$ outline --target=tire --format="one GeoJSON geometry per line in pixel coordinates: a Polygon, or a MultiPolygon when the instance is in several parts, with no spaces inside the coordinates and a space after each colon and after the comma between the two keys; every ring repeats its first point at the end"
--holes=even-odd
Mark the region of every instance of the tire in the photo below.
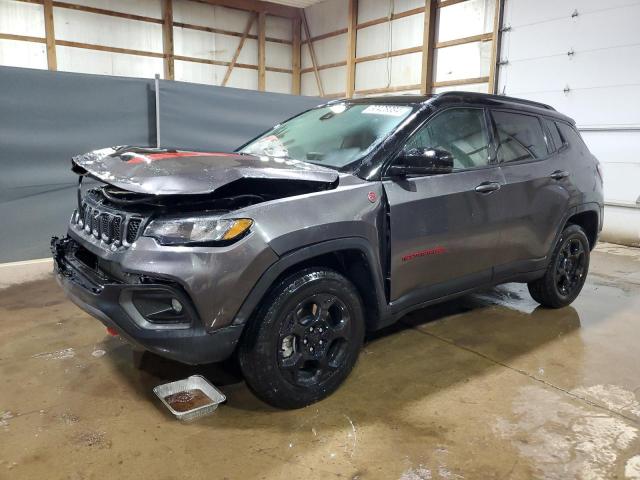
{"type": "Polygon", "coordinates": [[[542,305],[549,308],[560,308],[571,304],[583,288],[588,272],[590,256],[589,242],[583,229],[577,225],[568,225],[562,232],[553,252],[544,276],[538,280],[528,283],[528,288],[532,298],[542,305]]]}
{"type": "Polygon", "coordinates": [[[274,407],[285,409],[301,408],[325,398],[335,391],[346,378],[355,364],[364,339],[365,327],[362,301],[354,285],[347,279],[335,271],[321,267],[304,269],[285,278],[268,293],[258,310],[247,326],[238,350],[239,364],[248,386],[257,397],[274,407]]]}

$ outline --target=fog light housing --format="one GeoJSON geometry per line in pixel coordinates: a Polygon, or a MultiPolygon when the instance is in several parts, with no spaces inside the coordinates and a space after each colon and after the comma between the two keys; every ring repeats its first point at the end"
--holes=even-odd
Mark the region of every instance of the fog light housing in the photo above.
{"type": "Polygon", "coordinates": [[[171,306],[174,311],[179,314],[180,313],[182,312],[183,308],[183,307],[179,300],[175,298],[172,298],[171,301],[171,306]]]}
{"type": "Polygon", "coordinates": [[[190,317],[186,308],[182,301],[175,297],[175,293],[164,289],[150,289],[148,290],[138,290],[134,291],[131,297],[131,302],[141,317],[147,322],[157,325],[169,325],[186,324],[190,323],[190,317]]]}

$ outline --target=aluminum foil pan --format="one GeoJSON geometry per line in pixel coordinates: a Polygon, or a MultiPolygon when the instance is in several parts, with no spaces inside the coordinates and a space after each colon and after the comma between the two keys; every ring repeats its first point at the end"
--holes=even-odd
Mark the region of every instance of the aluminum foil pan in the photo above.
{"type": "Polygon", "coordinates": [[[211,414],[217,409],[218,405],[226,400],[225,396],[202,376],[198,375],[194,375],[184,379],[169,383],[156,386],[153,391],[160,400],[175,417],[183,421],[190,421],[211,414]]]}

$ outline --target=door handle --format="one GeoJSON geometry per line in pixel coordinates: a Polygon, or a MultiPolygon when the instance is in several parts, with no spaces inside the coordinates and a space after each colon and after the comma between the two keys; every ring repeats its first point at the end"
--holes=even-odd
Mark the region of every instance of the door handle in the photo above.
{"type": "Polygon", "coordinates": [[[555,180],[560,180],[569,176],[569,172],[560,170],[557,170],[550,174],[550,178],[554,179],[555,180]]]}
{"type": "Polygon", "coordinates": [[[475,186],[475,191],[479,193],[490,193],[500,189],[501,187],[499,183],[495,182],[484,182],[476,187],[475,186]]]}

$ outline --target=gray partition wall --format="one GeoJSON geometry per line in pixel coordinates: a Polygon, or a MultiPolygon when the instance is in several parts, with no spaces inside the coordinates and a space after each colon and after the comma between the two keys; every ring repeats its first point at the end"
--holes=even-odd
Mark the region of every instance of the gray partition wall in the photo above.
{"type": "MultiPolygon", "coordinates": [[[[155,91],[154,80],[44,71],[0,66],[0,263],[46,257],[50,235],[63,235],[67,220],[74,207],[76,177],[70,171],[70,156],[98,148],[116,145],[154,146],[156,142],[155,91]]],[[[274,124],[321,102],[319,98],[288,95],[160,80],[160,119],[161,143],[163,147],[200,150],[230,151],[274,124]]]]}

